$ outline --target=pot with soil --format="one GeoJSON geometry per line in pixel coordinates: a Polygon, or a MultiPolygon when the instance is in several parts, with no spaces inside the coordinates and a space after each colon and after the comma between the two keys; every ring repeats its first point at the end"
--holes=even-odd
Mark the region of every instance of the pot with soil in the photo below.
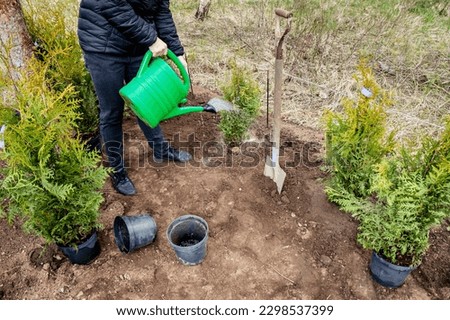
{"type": "Polygon", "coordinates": [[[74,264],[80,264],[85,265],[90,263],[95,260],[100,253],[101,250],[96,231],[85,240],[79,243],[75,247],[68,246],[70,247],[64,246],[58,246],[59,248],[69,260],[71,262],[74,264]]]}
{"type": "Polygon", "coordinates": [[[378,283],[386,287],[391,288],[396,288],[402,286],[406,280],[411,271],[416,268],[409,266],[403,266],[391,263],[387,261],[381,256],[374,252],[372,252],[370,264],[370,271],[373,279],[378,283]]]}

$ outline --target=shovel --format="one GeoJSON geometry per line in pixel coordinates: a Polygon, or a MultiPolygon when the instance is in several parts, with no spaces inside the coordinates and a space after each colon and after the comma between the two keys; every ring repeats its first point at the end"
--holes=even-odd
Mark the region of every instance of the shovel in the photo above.
{"type": "Polygon", "coordinates": [[[282,9],[275,9],[276,19],[276,36],[279,40],[276,49],[275,72],[274,101],[274,119],[272,141],[271,157],[267,157],[264,170],[264,175],[272,179],[276,184],[278,193],[281,193],[286,175],[285,171],[279,166],[280,137],[281,125],[281,101],[282,87],[283,65],[283,41],[285,37],[290,30],[291,26],[292,13],[282,9]],[[280,37],[280,18],[284,18],[287,19],[287,26],[283,34],[280,37]]]}

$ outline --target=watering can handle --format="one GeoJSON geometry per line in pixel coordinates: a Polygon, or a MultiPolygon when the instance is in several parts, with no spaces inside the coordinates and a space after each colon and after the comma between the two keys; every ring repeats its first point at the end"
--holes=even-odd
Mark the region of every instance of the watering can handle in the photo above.
{"type": "MultiPolygon", "coordinates": [[[[190,79],[188,74],[186,70],[181,62],[175,54],[169,49],[168,49],[167,53],[167,57],[174,62],[174,63],[179,70],[184,83],[184,88],[186,92],[189,92],[190,88],[190,79]]],[[[140,77],[149,65],[152,59],[153,55],[151,50],[148,50],[146,54],[144,56],[139,69],[137,73],[136,77],[140,77]]]]}

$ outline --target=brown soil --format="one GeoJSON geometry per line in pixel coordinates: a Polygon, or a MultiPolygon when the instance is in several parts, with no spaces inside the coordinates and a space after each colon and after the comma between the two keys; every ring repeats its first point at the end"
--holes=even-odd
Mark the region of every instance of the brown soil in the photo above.
{"type": "MultiPolygon", "coordinates": [[[[0,299],[7,299],[241,299],[450,299],[450,254],[449,233],[444,226],[431,234],[431,247],[421,266],[411,274],[400,289],[387,289],[375,283],[371,278],[368,268],[371,253],[361,248],[355,241],[357,223],[349,216],[327,201],[321,180],[325,177],[319,166],[323,143],[322,133],[306,128],[284,124],[282,135],[284,151],[280,162],[287,174],[282,195],[277,194],[275,182],[263,175],[265,154],[269,151],[266,139],[268,131],[264,117],[254,128],[251,142],[239,149],[227,150],[221,142],[221,134],[217,129],[218,115],[198,113],[169,120],[162,124],[166,135],[176,147],[188,149],[194,154],[194,161],[186,165],[171,163],[155,164],[149,155],[149,150],[132,116],[125,119],[127,155],[130,176],[137,188],[138,195],[131,197],[121,196],[113,190],[109,181],[104,186],[105,201],[100,218],[105,228],[98,233],[102,251],[97,259],[89,265],[72,265],[54,245],[44,250],[40,239],[24,233],[18,225],[10,226],[4,220],[0,221],[1,242],[0,247],[0,299]],[[171,221],[183,214],[194,214],[205,218],[210,228],[207,256],[198,266],[185,266],[178,261],[166,238],[166,229],[171,221]],[[158,223],[158,233],[154,243],[127,254],[120,252],[114,242],[113,221],[117,215],[135,215],[149,212],[158,223]]],[[[195,87],[197,103],[205,102],[212,94],[195,87]]]]}

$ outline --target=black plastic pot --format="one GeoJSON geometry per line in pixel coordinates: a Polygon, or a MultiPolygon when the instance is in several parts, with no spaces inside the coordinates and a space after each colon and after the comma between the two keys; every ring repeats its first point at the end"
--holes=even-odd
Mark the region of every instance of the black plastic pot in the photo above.
{"type": "Polygon", "coordinates": [[[374,252],[372,254],[370,265],[370,269],[372,277],[376,282],[383,286],[390,288],[397,288],[403,285],[411,271],[415,269],[414,267],[408,267],[396,265],[389,262],[384,259],[374,252]]]}
{"type": "Polygon", "coordinates": [[[141,214],[143,215],[131,216],[117,216],[114,221],[115,242],[121,252],[129,253],[130,252],[147,245],[154,241],[157,231],[157,226],[155,221],[149,214],[141,214]]]}
{"type": "Polygon", "coordinates": [[[69,260],[74,264],[78,264],[85,265],[91,263],[99,255],[101,250],[96,231],[86,240],[86,241],[80,244],[76,248],[69,246],[70,247],[62,246],[58,245],[59,248],[69,260]]]}
{"type": "Polygon", "coordinates": [[[174,220],[169,226],[167,230],[167,237],[171,246],[174,250],[179,261],[186,265],[196,265],[202,262],[206,256],[208,233],[208,226],[205,220],[200,217],[193,215],[184,215],[174,220]]]}

